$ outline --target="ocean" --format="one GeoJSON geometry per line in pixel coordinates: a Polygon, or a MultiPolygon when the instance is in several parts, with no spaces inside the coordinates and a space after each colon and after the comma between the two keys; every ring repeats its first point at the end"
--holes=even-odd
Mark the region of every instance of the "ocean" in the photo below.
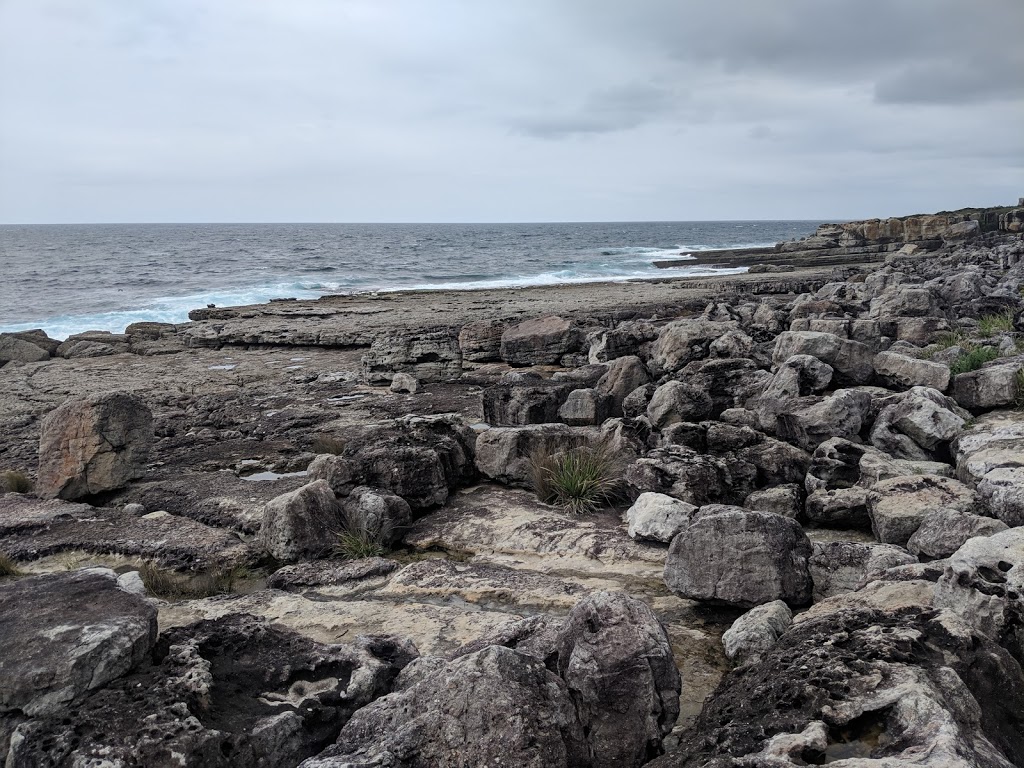
{"type": "Polygon", "coordinates": [[[326,294],[423,289],[443,290],[543,285],[710,273],[708,267],[674,269],[669,273],[653,266],[654,260],[686,259],[686,254],[711,249],[762,246],[810,234],[821,221],[732,221],[700,222],[484,224],[202,224],[0,225],[0,332],[40,328],[56,339],[87,330],[121,331],[135,321],[185,322],[189,310],[211,304],[222,306],[262,303],[274,298],[313,298],[326,294]]]}

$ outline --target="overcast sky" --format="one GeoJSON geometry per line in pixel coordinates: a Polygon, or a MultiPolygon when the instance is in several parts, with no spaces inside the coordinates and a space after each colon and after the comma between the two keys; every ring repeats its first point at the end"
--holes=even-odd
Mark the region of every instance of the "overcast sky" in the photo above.
{"type": "Polygon", "coordinates": [[[1024,192],[1024,0],[343,0],[0,0],[0,222],[311,221],[524,221],[862,218],[1015,202],[1024,192]]]}

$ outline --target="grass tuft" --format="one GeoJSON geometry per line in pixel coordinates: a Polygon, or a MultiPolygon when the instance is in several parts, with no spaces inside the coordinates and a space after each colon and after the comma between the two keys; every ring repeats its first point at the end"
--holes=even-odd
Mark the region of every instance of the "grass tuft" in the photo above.
{"type": "Polygon", "coordinates": [[[953,376],[964,373],[974,371],[980,368],[986,363],[996,359],[1000,356],[996,348],[989,346],[981,346],[968,351],[955,360],[950,366],[950,371],[953,376]]]}
{"type": "Polygon", "coordinates": [[[320,455],[326,454],[341,455],[344,450],[346,445],[345,441],[339,439],[328,435],[320,435],[312,440],[311,449],[315,454],[320,455]]]}
{"type": "Polygon", "coordinates": [[[593,512],[613,499],[619,490],[621,471],[613,453],[605,442],[594,445],[580,445],[557,452],[537,451],[530,457],[530,472],[533,489],[541,501],[558,506],[573,514],[585,514],[593,512]]]}
{"type": "Polygon", "coordinates": [[[31,491],[33,486],[31,481],[28,476],[21,472],[9,470],[0,473],[0,491],[4,491],[18,493],[27,493],[31,491]]]}
{"type": "Polygon", "coordinates": [[[390,550],[390,544],[395,529],[389,520],[373,529],[363,521],[355,521],[347,518],[344,528],[338,534],[338,541],[334,549],[334,554],[344,559],[354,560],[372,557],[380,557],[386,555],[390,550]]]}
{"type": "Polygon", "coordinates": [[[197,599],[230,593],[234,591],[237,582],[248,575],[247,569],[240,567],[218,569],[193,576],[158,567],[150,563],[146,563],[139,567],[140,576],[148,592],[157,597],[170,600],[197,599]]]}
{"type": "Polygon", "coordinates": [[[0,550],[0,578],[7,577],[13,577],[22,575],[22,571],[18,567],[14,559],[0,550]]]}
{"type": "Polygon", "coordinates": [[[1024,369],[1020,369],[1016,374],[1015,379],[1015,395],[1013,405],[1014,408],[1019,411],[1024,411],[1024,369]]]}
{"type": "Polygon", "coordinates": [[[1006,332],[1013,331],[1014,312],[1008,309],[1003,312],[984,316],[979,319],[979,334],[984,338],[988,338],[1000,332],[1006,332]]]}
{"type": "Polygon", "coordinates": [[[955,330],[940,334],[933,343],[941,351],[956,346],[966,349],[972,348],[969,340],[969,336],[962,330],[955,330]]]}

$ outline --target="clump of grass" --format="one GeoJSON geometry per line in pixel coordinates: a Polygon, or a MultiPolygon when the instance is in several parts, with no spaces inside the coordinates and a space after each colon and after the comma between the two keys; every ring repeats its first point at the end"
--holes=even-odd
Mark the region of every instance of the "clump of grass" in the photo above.
{"type": "Polygon", "coordinates": [[[983,338],[988,338],[1000,332],[1006,332],[1013,331],[1014,312],[1009,309],[999,313],[982,316],[979,320],[979,333],[983,338]]]}
{"type": "Polygon", "coordinates": [[[619,489],[621,471],[614,455],[605,442],[594,445],[580,445],[556,452],[540,451],[534,453],[530,459],[530,472],[533,489],[541,501],[558,506],[573,514],[585,514],[593,512],[614,498],[619,489]]]}
{"type": "Polygon", "coordinates": [[[328,454],[339,455],[343,453],[346,444],[344,441],[329,435],[319,435],[312,441],[311,450],[318,455],[328,454]]]}
{"type": "Polygon", "coordinates": [[[384,520],[381,524],[374,527],[369,525],[363,520],[355,520],[347,517],[344,528],[338,533],[338,541],[334,549],[334,554],[344,559],[354,560],[372,557],[380,557],[385,555],[389,552],[394,530],[393,524],[388,520],[384,520]]]}
{"type": "Polygon", "coordinates": [[[974,346],[970,344],[968,335],[962,330],[958,329],[940,334],[933,343],[941,351],[956,346],[967,349],[974,346]]]}
{"type": "Polygon", "coordinates": [[[979,369],[986,363],[998,358],[1000,354],[996,348],[989,346],[983,346],[972,349],[961,356],[950,365],[950,369],[951,375],[956,375],[973,371],[979,369]]]}
{"type": "Polygon", "coordinates": [[[140,576],[148,592],[157,597],[170,600],[180,599],[198,599],[223,594],[229,594],[233,592],[238,581],[247,575],[246,569],[239,567],[217,569],[192,576],[159,567],[150,563],[146,563],[139,567],[140,576]]]}
{"type": "Polygon", "coordinates": [[[1024,411],[1024,369],[1020,369],[1015,376],[1015,393],[1013,405],[1016,410],[1020,411],[1024,411]]]}
{"type": "Polygon", "coordinates": [[[7,577],[15,577],[23,574],[22,572],[18,567],[13,558],[12,558],[4,552],[0,551],[0,578],[7,577]]]}
{"type": "Polygon", "coordinates": [[[4,491],[18,493],[29,493],[32,489],[32,483],[28,476],[23,473],[18,471],[9,470],[0,472],[0,491],[4,491]]]}

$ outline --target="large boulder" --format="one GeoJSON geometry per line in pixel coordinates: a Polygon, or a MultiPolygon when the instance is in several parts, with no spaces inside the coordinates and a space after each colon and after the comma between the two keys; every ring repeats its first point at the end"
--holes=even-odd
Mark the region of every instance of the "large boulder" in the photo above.
{"type": "Polygon", "coordinates": [[[648,405],[647,412],[648,419],[655,428],[662,429],[678,422],[698,422],[710,416],[712,411],[712,401],[708,394],[701,388],[679,381],[672,380],[658,387],[648,405]]]}
{"type": "Polygon", "coordinates": [[[593,388],[584,388],[571,391],[559,408],[557,414],[559,420],[571,426],[589,426],[600,425],[613,414],[612,398],[593,388]]]}
{"type": "Polygon", "coordinates": [[[809,560],[809,569],[813,583],[813,595],[815,603],[830,597],[855,591],[863,584],[878,576],[888,569],[917,563],[917,558],[902,548],[895,545],[849,541],[815,541],[812,545],[812,554],[809,560]]]}
{"type": "Polygon", "coordinates": [[[408,373],[421,382],[443,382],[457,380],[462,374],[462,355],[457,337],[448,329],[382,335],[374,339],[368,351],[363,354],[361,361],[363,381],[371,385],[390,384],[396,373],[408,373]]]}
{"type": "Polygon", "coordinates": [[[668,543],[680,532],[686,528],[698,508],[694,505],[661,493],[651,492],[643,492],[626,512],[629,537],[668,543]]]}
{"type": "Polygon", "coordinates": [[[718,322],[698,318],[677,320],[665,326],[652,346],[652,352],[649,366],[655,375],[661,375],[677,371],[691,361],[708,357],[710,344],[730,331],[738,329],[738,324],[730,321],[718,322]]]}
{"type": "Polygon", "coordinates": [[[558,363],[562,356],[578,350],[581,342],[581,335],[569,320],[556,316],[528,320],[506,329],[502,334],[500,344],[500,355],[503,360],[513,366],[526,366],[552,364],[558,363]]]}
{"type": "Polygon", "coordinates": [[[753,489],[756,478],[756,468],[745,462],[703,454],[690,448],[679,445],[672,445],[650,451],[626,468],[625,481],[635,497],[645,492],[662,493],[695,505],[742,500],[753,489]]]}
{"type": "Polygon", "coordinates": [[[650,374],[640,358],[633,356],[625,356],[616,358],[609,363],[608,368],[597,383],[596,388],[598,392],[611,397],[611,416],[623,416],[622,406],[625,398],[639,387],[649,384],[651,380],[650,374]]]}
{"type": "Polygon", "coordinates": [[[716,418],[725,410],[745,405],[753,396],[760,394],[772,379],[772,375],[753,360],[744,358],[712,358],[692,361],[676,374],[677,378],[688,385],[704,391],[711,400],[711,416],[716,418]]]}
{"type": "Polygon", "coordinates": [[[920,525],[907,543],[907,549],[916,555],[921,555],[931,558],[946,558],[958,550],[967,540],[977,536],[990,536],[1008,529],[1007,525],[999,520],[950,509],[941,508],[927,511],[920,525]]]}
{"type": "Polygon", "coordinates": [[[891,351],[877,353],[873,359],[873,365],[878,376],[886,386],[896,389],[907,389],[917,386],[927,387],[942,392],[948,387],[950,379],[950,368],[945,364],[917,358],[891,351]]]}
{"type": "Polygon", "coordinates": [[[109,569],[93,568],[25,578],[0,586],[0,623],[3,639],[0,643],[0,717],[18,713],[32,717],[59,713],[83,700],[87,694],[126,674],[148,657],[157,637],[157,612],[154,603],[119,588],[117,575],[109,569]]]}
{"type": "Polygon", "coordinates": [[[75,499],[122,487],[132,480],[142,476],[153,439],[153,417],[149,408],[138,396],[124,392],[114,392],[81,399],[69,400],[47,415],[42,422],[39,449],[40,462],[36,485],[36,493],[45,498],[75,499]]]}
{"type": "Polygon", "coordinates": [[[19,362],[28,363],[49,360],[51,356],[50,352],[40,346],[14,334],[4,333],[0,335],[0,367],[9,362],[19,362]]]}
{"type": "Polygon", "coordinates": [[[924,387],[915,387],[905,393],[886,399],[871,429],[870,440],[875,447],[895,458],[927,461],[937,457],[948,457],[950,442],[960,433],[969,415],[954,400],[943,395],[937,390],[924,387]]]}
{"type": "Polygon", "coordinates": [[[911,475],[882,481],[873,485],[868,497],[869,513],[875,538],[880,542],[905,546],[920,526],[928,512],[945,508],[971,513],[978,508],[977,497],[970,488],[951,478],[926,475],[911,475]]]}
{"type": "Polygon", "coordinates": [[[321,557],[338,544],[338,537],[343,527],[340,507],[330,486],[325,480],[316,480],[295,491],[281,495],[267,503],[257,541],[260,547],[281,562],[291,562],[302,559],[321,557]]]}
{"type": "Polygon", "coordinates": [[[785,602],[777,600],[756,607],[739,617],[721,637],[727,658],[738,663],[746,663],[754,660],[772,648],[792,623],[792,612],[785,602]]]}
{"type": "Polygon", "coordinates": [[[1024,356],[1018,356],[1013,358],[996,360],[975,371],[959,374],[953,378],[952,396],[960,406],[974,412],[978,412],[1007,406],[1015,403],[1021,392],[1020,380],[1021,372],[1024,368],[1024,356]]]}
{"type": "Polygon", "coordinates": [[[780,515],[712,505],[712,509],[702,508],[683,535],[676,536],[670,547],[665,567],[665,581],[670,589],[683,597],[749,608],[779,599],[794,607],[810,603],[812,586],[808,568],[811,545],[798,522],[780,515]]]}
{"type": "Polygon", "coordinates": [[[531,460],[534,455],[555,453],[573,448],[583,444],[592,444],[600,438],[598,429],[583,427],[572,427],[562,424],[542,424],[533,426],[491,428],[481,433],[477,439],[476,448],[476,466],[485,477],[507,484],[529,487],[531,483],[531,460]]]}
{"type": "Polygon", "coordinates": [[[809,355],[831,366],[839,383],[854,384],[864,384],[869,381],[874,371],[872,364],[873,352],[869,346],[856,341],[839,337],[834,334],[809,331],[785,331],[777,337],[772,356],[773,363],[780,365],[794,355],[809,355]]]}
{"type": "Polygon", "coordinates": [[[467,324],[460,329],[458,340],[464,362],[487,362],[500,360],[500,351],[501,337],[506,324],[498,320],[484,320],[467,324]]]}
{"type": "Polygon", "coordinates": [[[869,312],[870,318],[887,319],[898,317],[935,317],[941,315],[941,307],[934,293],[925,287],[900,285],[885,290],[871,301],[869,312]]]}
{"type": "Polygon", "coordinates": [[[484,390],[482,394],[483,421],[494,426],[517,426],[535,424],[554,423],[560,421],[559,411],[576,387],[574,383],[534,377],[500,382],[484,390]]]}
{"type": "Polygon", "coordinates": [[[410,505],[401,497],[375,489],[361,486],[353,489],[341,504],[346,531],[364,532],[374,541],[378,541],[389,545],[401,538],[412,519],[410,505]]]}
{"type": "Polygon", "coordinates": [[[568,687],[590,748],[593,768],[631,768],[642,765],[662,752],[662,739],[671,732],[679,713],[680,678],[668,636],[652,610],[644,603],[621,593],[598,592],[580,601],[570,612],[557,636],[557,671],[568,687]]]}
{"type": "Polygon", "coordinates": [[[958,478],[975,489],[987,510],[1011,527],[1024,525],[1024,415],[1017,411],[991,412],[979,418],[971,428],[962,432],[953,443],[958,478]]]}
{"type": "Polygon", "coordinates": [[[573,768],[590,764],[589,749],[567,685],[538,660],[498,644],[448,661],[429,658],[415,661],[400,673],[395,692],[359,709],[342,730],[335,745],[302,764],[302,768],[340,768],[344,766],[436,766],[440,768],[463,766],[518,766],[525,768],[573,768]]]}
{"type": "Polygon", "coordinates": [[[867,422],[872,397],[868,393],[854,389],[843,389],[824,397],[813,397],[799,398],[788,401],[776,418],[775,431],[779,438],[787,441],[807,451],[813,451],[822,443],[831,438],[850,438],[859,434],[867,422]]]}

